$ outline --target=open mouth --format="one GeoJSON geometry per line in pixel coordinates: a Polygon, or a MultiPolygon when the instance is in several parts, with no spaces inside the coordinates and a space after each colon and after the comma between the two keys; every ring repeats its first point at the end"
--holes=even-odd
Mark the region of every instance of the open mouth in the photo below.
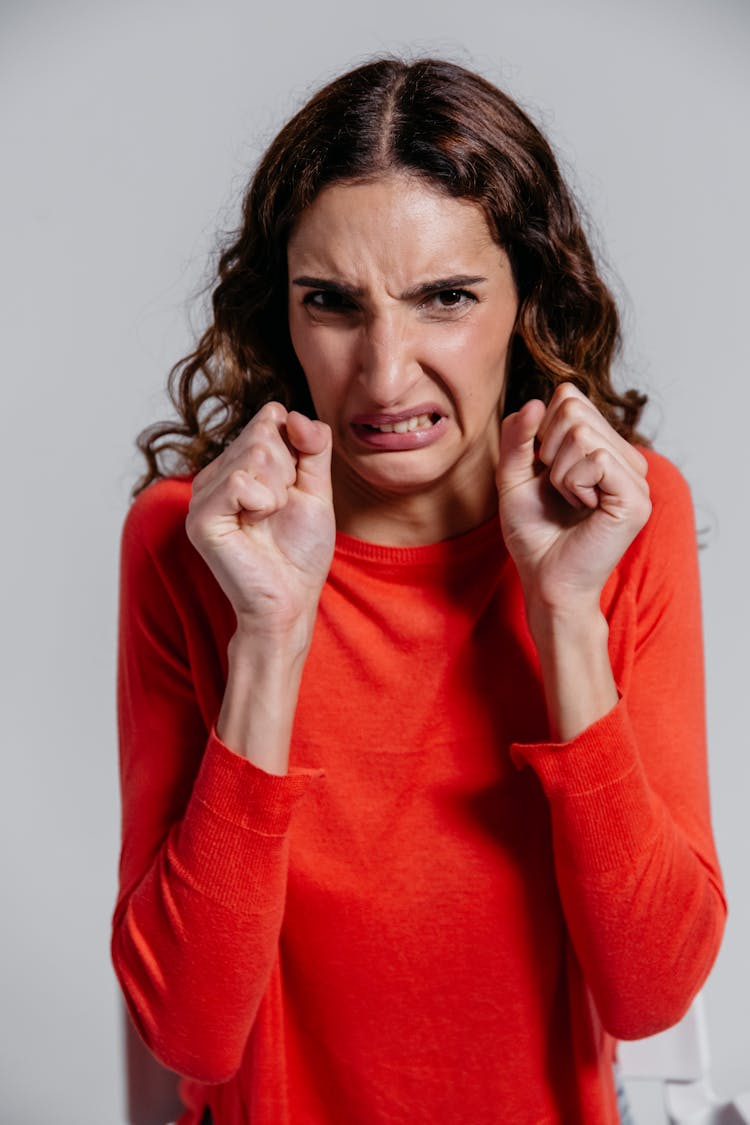
{"type": "Polygon", "coordinates": [[[362,423],[362,428],[367,431],[373,432],[402,434],[431,428],[440,421],[441,415],[437,413],[425,414],[417,415],[391,423],[384,423],[379,425],[367,423],[362,423]]]}
{"type": "Polygon", "coordinates": [[[375,450],[396,452],[421,449],[431,445],[440,440],[447,432],[449,424],[447,416],[438,410],[425,409],[425,403],[420,412],[411,414],[406,412],[401,415],[390,416],[382,414],[360,415],[352,420],[351,427],[355,437],[362,445],[375,450]]]}

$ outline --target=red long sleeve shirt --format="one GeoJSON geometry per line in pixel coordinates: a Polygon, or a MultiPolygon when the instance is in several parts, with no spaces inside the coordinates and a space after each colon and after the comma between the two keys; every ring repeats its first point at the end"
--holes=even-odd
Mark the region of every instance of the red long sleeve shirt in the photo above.
{"type": "Polygon", "coordinates": [[[678,1020],[712,967],[726,913],[710,825],[705,759],[701,630],[695,534],[688,489],[671,464],[649,452],[653,516],[612,575],[603,596],[620,703],[569,744],[550,743],[536,652],[527,629],[520,586],[495,521],[443,543],[413,548],[380,547],[339,535],[301,687],[287,777],[270,776],[222,744],[213,730],[226,678],[226,649],[235,624],[231,607],[184,533],[190,480],[173,478],[148,488],[131,507],[123,534],[119,682],[123,831],[119,897],[113,922],[113,959],[134,1023],[157,1058],[183,1075],[184,1125],[195,1125],[208,1104],[218,1125],[505,1125],[616,1123],[611,1071],[613,1039],[646,1036],[678,1020]]]}

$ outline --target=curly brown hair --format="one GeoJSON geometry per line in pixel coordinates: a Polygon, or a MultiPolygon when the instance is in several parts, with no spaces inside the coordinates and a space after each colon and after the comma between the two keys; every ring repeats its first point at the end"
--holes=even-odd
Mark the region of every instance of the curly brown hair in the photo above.
{"type": "Polygon", "coordinates": [[[573,199],[547,141],[521,108],[484,78],[451,62],[427,58],[409,62],[387,57],[361,66],[327,84],[285,125],[264,156],[244,197],[241,228],[221,256],[212,300],[213,320],[192,352],[172,368],[167,389],[180,419],[154,424],[142,432],[137,443],[147,462],[147,471],[136,484],[135,493],[169,472],[195,473],[216,457],[265,403],[276,399],[289,408],[314,414],[304,374],[292,347],[287,323],[287,241],[295,220],[325,186],[342,181],[358,181],[396,170],[406,171],[452,196],[479,203],[494,236],[509,256],[520,298],[504,405],[507,414],[534,396],[547,401],[558,382],[570,380],[584,391],[619,433],[631,441],[647,397],[631,390],[618,394],[611,383],[611,365],[621,342],[615,301],[599,275],[573,199]]]}

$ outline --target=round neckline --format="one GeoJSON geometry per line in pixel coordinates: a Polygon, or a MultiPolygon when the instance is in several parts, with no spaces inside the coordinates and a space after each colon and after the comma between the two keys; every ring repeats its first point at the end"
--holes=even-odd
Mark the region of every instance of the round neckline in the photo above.
{"type": "Polygon", "coordinates": [[[458,535],[433,543],[411,546],[396,546],[373,543],[337,530],[335,556],[340,558],[401,567],[439,565],[461,561],[472,556],[480,555],[493,546],[499,551],[505,551],[498,518],[494,516],[476,527],[458,535]]]}

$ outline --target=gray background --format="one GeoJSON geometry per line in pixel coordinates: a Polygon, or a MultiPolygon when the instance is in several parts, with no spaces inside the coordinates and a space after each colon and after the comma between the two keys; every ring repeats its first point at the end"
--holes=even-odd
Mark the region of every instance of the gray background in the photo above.
{"type": "MultiPolygon", "coordinates": [[[[696,0],[428,2],[252,4],[237,1],[5,2],[0,8],[0,81],[2,396],[2,705],[4,775],[0,792],[0,862],[2,866],[0,1120],[8,1125],[116,1125],[123,1116],[118,997],[108,960],[109,916],[115,891],[118,815],[114,713],[114,656],[118,536],[131,485],[140,467],[131,447],[136,431],[165,412],[163,386],[167,367],[189,348],[188,300],[204,280],[216,230],[231,228],[247,172],[280,123],[321,81],[373,53],[406,49],[442,53],[475,67],[519,97],[555,142],[605,246],[626,317],[628,374],[652,395],[649,429],[690,480],[708,543],[703,555],[713,810],[732,911],[725,943],[706,993],[718,1089],[728,1094],[750,1087],[750,1064],[743,1032],[750,993],[750,897],[747,893],[748,760],[745,716],[750,618],[745,590],[748,550],[745,432],[750,406],[746,350],[748,234],[747,219],[750,11],[744,0],[696,0]]],[[[651,1090],[636,1094],[643,1125],[660,1121],[651,1090]]]]}

